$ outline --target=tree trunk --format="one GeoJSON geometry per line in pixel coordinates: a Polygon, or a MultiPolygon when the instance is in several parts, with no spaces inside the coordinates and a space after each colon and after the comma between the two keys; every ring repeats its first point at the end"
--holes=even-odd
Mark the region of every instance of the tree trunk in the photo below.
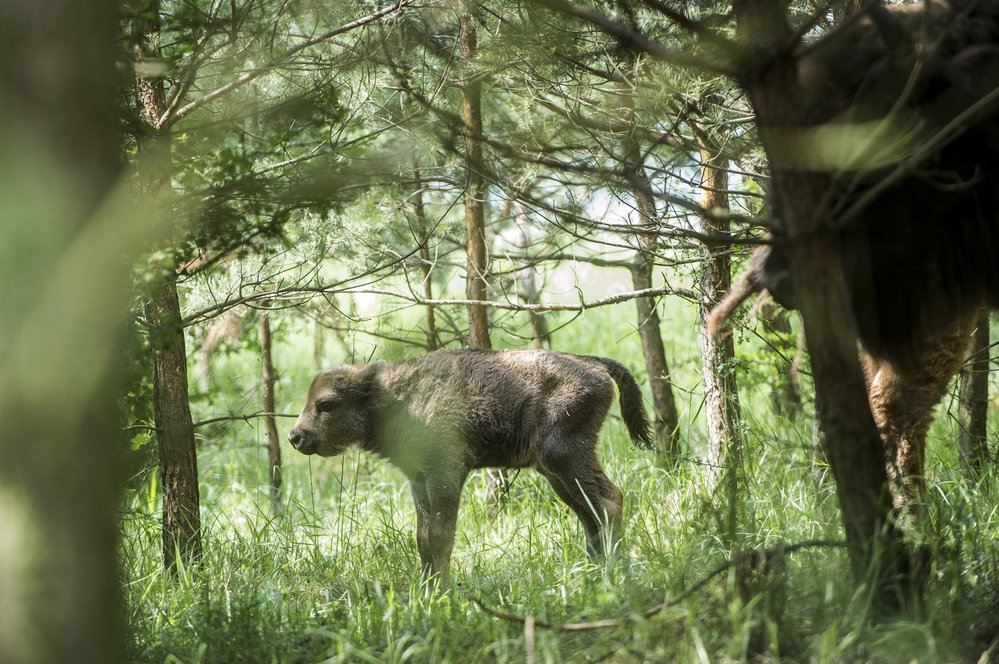
{"type": "Polygon", "coordinates": [[[771,302],[761,308],[759,316],[766,330],[774,339],[781,356],[771,395],[771,401],[774,412],[793,421],[797,416],[801,408],[800,375],[800,365],[803,360],[803,346],[797,343],[793,350],[785,341],[793,332],[789,312],[771,302]]]}
{"type": "Polygon", "coordinates": [[[315,319],[313,322],[313,358],[315,367],[321,369],[325,361],[326,343],[327,332],[321,320],[322,313],[321,310],[317,310],[315,319]]]}
{"type": "Polygon", "coordinates": [[[280,516],[283,512],[280,489],[282,483],[280,442],[275,415],[275,384],[277,380],[273,365],[271,331],[267,307],[270,303],[265,303],[259,318],[259,333],[262,358],[262,372],[264,421],[267,434],[268,464],[268,476],[270,487],[270,495],[274,516],[280,516]]]}
{"type": "Polygon", "coordinates": [[[958,419],[960,427],[959,438],[959,446],[969,480],[974,481],[978,479],[984,464],[989,458],[987,443],[988,380],[990,360],[990,352],[989,315],[988,310],[983,310],[978,317],[968,360],[962,368],[960,374],[960,390],[958,419]]]}
{"type": "MultiPolygon", "coordinates": [[[[833,241],[820,241],[803,251],[792,252],[792,267],[812,363],[818,413],[825,455],[837,481],[837,493],[855,575],[859,581],[872,573],[881,587],[875,601],[885,608],[897,606],[897,581],[909,573],[908,557],[890,498],[883,445],[869,406],[865,380],[858,357],[856,329],[849,302],[846,285],[833,241]]],[[[801,196],[804,189],[795,182],[800,178],[788,177],[777,185],[788,198],[801,196]]]]}
{"type": "MultiPolygon", "coordinates": [[[[487,299],[487,289],[486,278],[488,270],[484,220],[486,188],[482,172],[482,142],[483,128],[481,112],[481,84],[469,67],[466,67],[462,91],[464,130],[464,141],[466,156],[466,185],[464,199],[467,241],[466,299],[482,302],[487,299]]],[[[469,344],[471,348],[492,349],[487,308],[480,304],[469,304],[467,308],[469,320],[469,344]]],[[[476,53],[476,31],[473,25],[474,18],[468,12],[460,17],[459,40],[461,55],[467,66],[476,53]]],[[[488,500],[499,506],[508,488],[508,478],[505,469],[486,469],[489,484],[487,488],[488,500]]]]}
{"type": "Polygon", "coordinates": [[[831,182],[825,175],[794,170],[784,136],[787,129],[805,125],[794,53],[783,48],[791,34],[784,5],[778,0],[736,0],[734,7],[741,42],[775,54],[742,79],[760,127],[760,136],[771,167],[774,215],[783,221],[794,288],[800,304],[804,331],[811,357],[819,419],[824,435],[825,452],[837,482],[837,493],[855,579],[872,579],[876,585],[873,600],[876,613],[890,612],[898,608],[902,580],[910,578],[909,557],[892,508],[882,442],[868,402],[866,384],[857,351],[857,330],[837,249],[837,235],[820,231],[831,225],[824,202],[831,182]]]}
{"type": "MultiPolygon", "coordinates": [[[[700,339],[708,439],[708,460],[711,475],[717,478],[723,475],[728,501],[726,532],[734,540],[739,502],[738,485],[740,481],[743,462],[741,431],[741,416],[735,375],[734,346],[732,335],[717,336],[710,333],[707,327],[708,317],[731,287],[730,245],[717,244],[704,248],[705,260],[701,269],[700,339]]],[[[727,172],[721,168],[727,162],[706,148],[702,148],[702,206],[707,214],[703,221],[703,233],[721,235],[729,233],[728,219],[715,219],[711,215],[723,216],[728,213],[727,186],[727,172]]]]}
{"type": "MultiPolygon", "coordinates": [[[[178,557],[184,564],[197,559],[201,552],[199,495],[195,440],[188,400],[187,360],[183,327],[175,278],[170,276],[156,288],[145,308],[154,366],[154,406],[163,494],[163,551],[165,567],[174,571],[178,557]]],[[[159,37],[159,0],[150,0],[133,25],[133,49],[138,64],[153,66],[137,68],[136,91],[143,133],[139,137],[139,169],[144,191],[149,197],[158,197],[171,188],[170,131],[158,124],[166,109],[163,78],[149,73],[160,68],[159,37]]]]}
{"type": "Polygon", "coordinates": [[[100,209],[120,172],[116,71],[117,3],[108,1],[40,0],[0,3],[4,39],[0,43],[0,206],[0,243],[5,257],[0,261],[0,354],[5,358],[0,377],[0,619],[0,661],[15,664],[51,662],[123,662],[120,567],[117,563],[122,441],[116,398],[120,392],[130,269],[136,247],[116,233],[107,209],[100,209]]]}
{"type": "Polygon", "coordinates": [[[186,349],[176,284],[171,282],[161,286],[144,308],[149,327],[154,369],[154,407],[163,495],[162,533],[164,566],[174,571],[178,558],[185,564],[197,558],[201,552],[200,529],[200,506],[196,451],[187,391],[186,349]]]}
{"type": "MultiPolygon", "coordinates": [[[[652,396],[657,450],[667,461],[675,461],[683,450],[678,414],[672,390],[671,378],[660,331],[660,320],[655,299],[648,297],[636,298],[638,328],[652,396]]],[[[628,136],[623,145],[627,177],[631,184],[640,224],[644,228],[654,230],[656,226],[656,206],[651,183],[645,171],[639,143],[628,136]]],[[[634,257],[630,271],[634,288],[638,290],[652,288],[655,235],[642,234],[638,237],[641,248],[634,257]]]]}
{"type": "MultiPolygon", "coordinates": [[[[261,352],[264,423],[267,437],[269,491],[273,516],[277,518],[283,516],[283,508],[280,489],[282,483],[280,438],[274,414],[276,411],[275,386],[277,378],[273,365],[271,331],[269,316],[270,301],[264,301],[259,316],[259,340],[261,352]]],[[[252,136],[260,136],[258,89],[258,84],[254,82],[248,84],[252,110],[247,120],[249,132],[252,136]]],[[[316,366],[321,366],[325,348],[325,333],[319,321],[322,312],[317,310],[313,338],[313,354],[316,366]]]]}
{"type": "MultiPolygon", "coordinates": [[[[471,73],[470,68],[466,68],[466,79],[462,87],[464,130],[464,140],[466,155],[466,188],[464,198],[467,238],[467,260],[466,295],[469,300],[483,301],[487,299],[486,281],[487,267],[484,214],[486,190],[484,179],[481,172],[482,162],[482,150],[481,139],[483,132],[481,109],[481,84],[471,73]]],[[[469,304],[468,308],[469,320],[469,347],[491,349],[487,308],[480,304],[469,304]]],[[[472,16],[465,14],[460,17],[459,38],[461,54],[467,64],[474,56],[476,51],[476,34],[472,16]]]]}
{"type": "MultiPolygon", "coordinates": [[[[517,238],[515,245],[524,258],[519,261],[516,273],[517,291],[519,300],[526,304],[536,304],[540,301],[540,297],[537,286],[535,265],[526,257],[533,244],[532,231],[524,205],[519,201],[514,204],[514,217],[518,230],[517,238]]],[[[551,348],[551,333],[544,312],[530,311],[529,316],[532,329],[532,347],[540,349],[546,347],[551,348]]]]}
{"type": "MultiPolygon", "coordinates": [[[[425,242],[419,246],[419,251],[421,270],[423,277],[422,285],[423,289],[423,297],[428,302],[433,300],[432,263],[428,247],[425,242]]],[[[433,304],[426,304],[425,309],[427,325],[427,342],[426,346],[428,351],[433,351],[440,348],[440,341],[439,334],[437,330],[435,312],[433,304]]]]}
{"type": "MultiPolygon", "coordinates": [[[[433,300],[432,268],[433,265],[427,243],[429,238],[430,228],[426,215],[423,198],[422,182],[419,168],[414,164],[414,175],[419,189],[413,199],[414,211],[417,226],[420,230],[419,244],[419,253],[422,278],[423,298],[428,302],[433,300]]],[[[440,347],[439,335],[437,331],[434,306],[428,303],[425,307],[427,326],[427,351],[433,351],[440,347]]]]}

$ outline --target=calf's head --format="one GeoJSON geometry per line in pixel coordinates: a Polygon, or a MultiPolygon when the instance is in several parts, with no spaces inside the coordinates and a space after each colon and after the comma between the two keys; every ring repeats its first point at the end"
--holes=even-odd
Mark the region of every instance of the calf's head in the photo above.
{"type": "Polygon", "coordinates": [[[361,367],[343,366],[318,374],[311,384],[304,408],[287,438],[294,448],[305,454],[316,454],[329,457],[340,454],[351,445],[363,442],[369,428],[369,399],[374,377],[375,367],[361,367]]]}

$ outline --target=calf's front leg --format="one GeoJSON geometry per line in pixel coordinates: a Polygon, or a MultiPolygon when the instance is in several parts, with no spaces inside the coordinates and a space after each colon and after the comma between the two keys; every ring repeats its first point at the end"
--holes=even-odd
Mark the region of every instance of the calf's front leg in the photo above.
{"type": "Polygon", "coordinates": [[[413,497],[415,502],[417,515],[417,545],[421,560],[423,578],[428,587],[435,586],[441,589],[448,589],[450,582],[450,560],[455,538],[456,522],[464,476],[455,473],[439,474],[420,473],[411,480],[413,497]]]}

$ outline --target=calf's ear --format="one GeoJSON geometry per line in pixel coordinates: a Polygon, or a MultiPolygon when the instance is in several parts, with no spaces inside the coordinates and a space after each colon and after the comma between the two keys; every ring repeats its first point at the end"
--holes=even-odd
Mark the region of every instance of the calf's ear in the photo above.
{"type": "Polygon", "coordinates": [[[355,382],[355,389],[358,397],[365,400],[372,396],[372,394],[377,384],[378,378],[384,366],[384,362],[377,362],[366,366],[355,382]]]}

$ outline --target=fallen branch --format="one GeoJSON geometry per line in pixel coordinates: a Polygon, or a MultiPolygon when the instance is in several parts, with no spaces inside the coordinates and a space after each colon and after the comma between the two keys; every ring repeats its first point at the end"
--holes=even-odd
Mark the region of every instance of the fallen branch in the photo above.
{"type": "MultiPolygon", "coordinates": [[[[671,599],[645,610],[641,615],[642,619],[647,620],[680,603],[703,588],[713,579],[731,568],[753,559],[766,566],[770,559],[783,557],[802,549],[824,547],[846,548],[846,542],[837,540],[808,540],[792,544],[783,544],[768,548],[734,553],[732,557],[718,564],[699,580],[671,599]]],[[[470,593],[466,598],[477,605],[486,612],[498,618],[511,622],[526,624],[529,620],[535,628],[548,629],[565,632],[575,632],[601,629],[621,626],[635,620],[635,614],[619,618],[612,618],[589,622],[568,623],[560,625],[539,620],[530,615],[524,616],[486,605],[480,597],[470,593]]]]}

